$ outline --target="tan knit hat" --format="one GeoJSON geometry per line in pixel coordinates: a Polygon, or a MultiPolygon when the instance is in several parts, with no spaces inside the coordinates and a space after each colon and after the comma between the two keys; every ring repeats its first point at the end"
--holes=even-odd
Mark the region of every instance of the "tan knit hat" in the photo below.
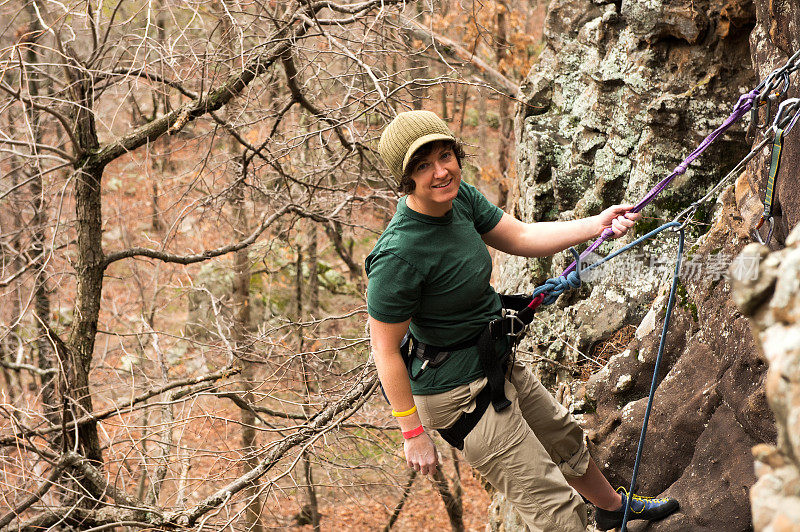
{"type": "Polygon", "coordinates": [[[416,150],[426,143],[441,140],[456,140],[446,123],[433,112],[419,110],[399,113],[382,133],[378,146],[378,151],[395,178],[399,181],[403,174],[410,159],[416,150]]]}

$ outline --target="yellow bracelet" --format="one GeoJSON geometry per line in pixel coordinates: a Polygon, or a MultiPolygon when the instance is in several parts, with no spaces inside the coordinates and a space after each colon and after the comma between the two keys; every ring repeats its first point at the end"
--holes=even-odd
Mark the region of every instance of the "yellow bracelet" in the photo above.
{"type": "Polygon", "coordinates": [[[404,417],[409,416],[413,414],[417,411],[417,408],[415,404],[413,407],[407,410],[402,412],[398,412],[394,410],[392,410],[392,416],[399,418],[400,417],[404,417]]]}

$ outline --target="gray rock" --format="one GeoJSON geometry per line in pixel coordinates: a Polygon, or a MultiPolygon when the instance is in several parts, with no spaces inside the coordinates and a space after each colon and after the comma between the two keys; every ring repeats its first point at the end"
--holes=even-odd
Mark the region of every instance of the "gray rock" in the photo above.
{"type": "MultiPolygon", "coordinates": [[[[516,119],[519,188],[518,211],[526,221],[557,220],[594,214],[612,203],[635,201],[667,174],[708,134],[726,118],[739,95],[757,85],[750,53],[761,77],[786,59],[784,50],[798,49],[799,41],[785,38],[800,28],[800,7],[788,0],[775,0],[779,16],[762,0],[653,0],[623,0],[620,4],[598,0],[551,0],[545,28],[546,47],[523,87],[524,98],[516,119]]],[[[682,511],[664,521],[647,526],[647,530],[751,530],[750,499],[757,529],[790,530],[777,526],[792,520],[800,483],[789,457],[800,456],[800,414],[792,410],[800,401],[797,389],[799,360],[781,361],[779,377],[767,377],[764,352],[793,352],[787,345],[800,345],[800,336],[787,326],[800,318],[800,280],[784,256],[766,255],[767,249],[750,246],[741,258],[754,257],[760,261],[759,277],[752,282],[705,275],[684,279],[670,328],[638,484],[646,495],[669,494],[682,500],[682,511]],[[755,340],[748,316],[769,328],[755,340]],[[750,447],[758,448],[755,473],[750,447]]],[[[543,360],[535,369],[547,385],[573,380],[576,373],[566,368],[582,365],[592,346],[607,339],[624,325],[637,325],[635,338],[586,383],[572,386],[596,461],[615,484],[628,485],[664,314],[667,287],[664,271],[653,271],[649,257],[674,258],[674,239],[664,239],[645,248],[643,255],[593,281],[539,314],[524,350],[543,360]]],[[[762,158],[715,204],[698,215],[703,225],[693,227],[685,259],[706,266],[717,256],[736,257],[749,242],[765,164],[762,158]]],[[[640,230],[648,230],[669,219],[727,173],[750,148],[739,125],[715,145],[647,209],[640,230]]],[[[528,291],[569,264],[567,255],[539,261],[507,260],[500,276],[505,291],[528,291]]],[[[779,179],[779,214],[776,246],[800,240],[800,235],[788,235],[798,219],[797,160],[787,151],[788,163],[779,179]]],[[[603,254],[625,242],[615,242],[600,249],[603,254]]]]}

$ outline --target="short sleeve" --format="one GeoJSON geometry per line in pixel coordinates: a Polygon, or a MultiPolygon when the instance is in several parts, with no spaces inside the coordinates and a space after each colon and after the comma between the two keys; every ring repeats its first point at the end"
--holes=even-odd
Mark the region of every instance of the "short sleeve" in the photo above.
{"type": "Polygon", "coordinates": [[[370,316],[382,322],[389,323],[398,323],[409,319],[419,309],[423,276],[413,265],[391,252],[381,252],[366,258],[366,269],[368,277],[367,300],[367,309],[370,316]]]}
{"type": "Polygon", "coordinates": [[[466,183],[462,183],[467,201],[471,204],[474,225],[479,234],[484,234],[492,230],[499,222],[503,215],[503,210],[494,205],[481,193],[473,186],[466,183]]]}

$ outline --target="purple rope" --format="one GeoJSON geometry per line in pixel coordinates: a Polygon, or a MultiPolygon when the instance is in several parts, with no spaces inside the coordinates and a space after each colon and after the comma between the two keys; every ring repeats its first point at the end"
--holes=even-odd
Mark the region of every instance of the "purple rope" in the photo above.
{"type": "MultiPolygon", "coordinates": [[[[639,212],[647,205],[677,177],[685,173],[690,164],[696,160],[715,140],[752,108],[753,102],[759,95],[759,89],[755,89],[750,92],[741,96],[731,114],[720,127],[714,131],[682,162],[666,177],[657,184],[630,210],[635,213],[639,212]]],[[[598,239],[593,243],[580,255],[581,259],[598,248],[604,242],[614,234],[612,228],[606,228],[598,239]]],[[[575,268],[577,262],[573,261],[564,271],[561,275],[566,275],[575,268]]]]}

